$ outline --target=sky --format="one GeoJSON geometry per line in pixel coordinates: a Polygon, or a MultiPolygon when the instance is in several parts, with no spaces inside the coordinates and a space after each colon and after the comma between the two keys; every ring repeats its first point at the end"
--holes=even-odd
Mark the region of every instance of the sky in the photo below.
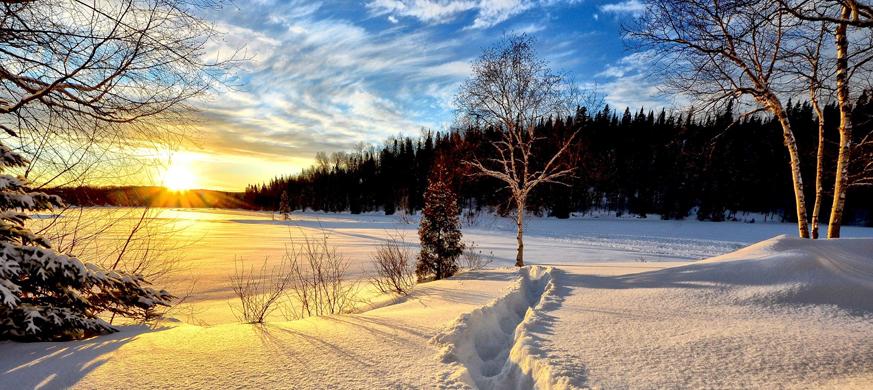
{"type": "Polygon", "coordinates": [[[263,182],[275,176],[293,174],[312,163],[317,152],[349,151],[361,144],[379,144],[390,136],[420,134],[422,129],[443,130],[450,128],[454,117],[452,101],[461,82],[470,76],[470,64],[484,49],[493,45],[507,34],[528,33],[538,41],[540,54],[555,70],[568,73],[574,81],[586,87],[595,87],[613,107],[652,108],[671,105],[645,73],[648,54],[631,52],[622,40],[620,27],[644,9],[638,0],[616,1],[572,0],[370,0],[322,2],[302,1],[238,1],[204,14],[222,34],[208,47],[208,56],[218,58],[237,52],[250,60],[239,66],[230,85],[196,102],[198,133],[176,153],[176,161],[184,161],[192,187],[241,192],[247,184],[263,182]]]}

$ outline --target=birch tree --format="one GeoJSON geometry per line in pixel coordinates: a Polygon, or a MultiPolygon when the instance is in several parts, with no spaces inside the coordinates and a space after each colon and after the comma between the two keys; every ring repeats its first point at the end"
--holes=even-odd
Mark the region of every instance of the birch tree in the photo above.
{"type": "Polygon", "coordinates": [[[526,35],[508,37],[495,46],[486,50],[473,64],[473,76],[463,84],[456,102],[463,119],[477,125],[489,126],[499,131],[500,138],[491,143],[494,154],[486,158],[478,157],[465,163],[470,166],[477,175],[491,177],[501,181],[509,193],[516,209],[517,247],[516,266],[524,266],[524,216],[527,199],[533,189],[544,183],[562,183],[561,179],[571,174],[573,169],[563,164],[561,159],[571,145],[576,133],[566,138],[552,156],[535,156],[536,146],[543,136],[537,133],[537,124],[551,116],[557,117],[568,113],[568,108],[573,107],[573,89],[564,78],[552,71],[545,61],[537,57],[534,40],[526,35]]]}
{"type": "Polygon", "coordinates": [[[784,144],[789,154],[799,236],[809,238],[809,228],[798,149],[795,136],[780,97],[780,89],[787,80],[784,59],[788,53],[794,52],[794,41],[787,38],[788,33],[798,22],[775,4],[764,1],[674,0],[655,0],[648,3],[647,12],[627,29],[628,37],[640,44],[641,48],[657,51],[663,60],[659,71],[666,76],[670,88],[700,100],[709,107],[729,101],[749,99],[756,107],[745,114],[763,111],[772,113],[781,126],[784,144]]]}
{"type": "Polygon", "coordinates": [[[798,86],[799,92],[806,92],[817,121],[817,143],[814,205],[810,219],[811,238],[819,239],[819,228],[824,189],[823,176],[824,176],[825,118],[821,103],[822,97],[827,101],[830,96],[831,89],[826,88],[827,82],[832,74],[832,68],[830,58],[824,57],[823,48],[830,37],[826,23],[822,22],[804,29],[794,37],[802,42],[797,52],[791,55],[796,58],[794,71],[800,82],[798,86]]]}
{"type": "Polygon", "coordinates": [[[850,79],[855,70],[872,60],[869,54],[873,47],[869,43],[856,48],[853,52],[850,42],[850,27],[858,29],[866,29],[868,33],[873,30],[873,4],[855,0],[835,0],[821,1],[801,0],[797,1],[779,0],[783,10],[802,20],[829,23],[835,26],[834,38],[836,99],[840,114],[839,133],[839,150],[835,175],[834,194],[828,229],[828,238],[839,238],[848,189],[850,185],[850,174],[853,134],[852,106],[850,90],[850,79]],[[854,65],[850,67],[850,60],[854,60],[854,65]]]}

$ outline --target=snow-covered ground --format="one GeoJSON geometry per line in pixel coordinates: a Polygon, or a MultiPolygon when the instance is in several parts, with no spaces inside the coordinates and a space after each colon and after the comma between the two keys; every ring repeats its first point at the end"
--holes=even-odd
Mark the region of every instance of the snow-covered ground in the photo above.
{"type": "MultiPolygon", "coordinates": [[[[177,289],[189,289],[194,278],[190,308],[156,330],[128,326],[120,333],[82,341],[62,343],[0,343],[0,388],[170,388],[534,388],[673,388],[677,387],[770,388],[873,387],[873,248],[873,238],[814,242],[774,236],[794,233],[794,224],[678,221],[602,218],[555,219],[531,218],[525,240],[527,261],[536,265],[520,270],[508,267],[514,257],[514,227],[511,220],[484,216],[463,235],[497,258],[496,269],[462,274],[452,279],[419,285],[410,297],[363,313],[290,321],[274,316],[266,326],[237,324],[229,308],[233,298],[228,279],[234,270],[234,258],[279,261],[289,239],[326,232],[335,246],[350,259],[355,277],[366,277],[371,252],[390,235],[402,234],[415,246],[417,225],[380,215],[295,214],[291,222],[273,221],[268,213],[208,210],[165,210],[160,217],[177,223],[178,240],[187,242],[177,277],[170,284],[177,289]]],[[[846,237],[873,237],[873,229],[844,228],[846,237]]]]}

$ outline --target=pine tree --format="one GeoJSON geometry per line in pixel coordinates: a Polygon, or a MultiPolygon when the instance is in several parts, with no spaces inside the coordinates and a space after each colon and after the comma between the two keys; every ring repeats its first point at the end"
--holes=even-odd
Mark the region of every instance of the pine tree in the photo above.
{"type": "Polygon", "coordinates": [[[141,276],[106,269],[94,264],[84,263],[74,257],[54,251],[47,240],[29,230],[24,224],[29,218],[26,213],[52,209],[63,205],[59,197],[29,190],[27,179],[3,173],[9,168],[22,167],[28,163],[23,157],[0,143],[0,339],[15,339],[29,341],[76,339],[116,331],[111,325],[97,316],[102,313],[143,319],[159,305],[167,306],[173,297],[167,291],[151,289],[141,276]]]}
{"type": "Polygon", "coordinates": [[[421,250],[416,267],[416,274],[420,281],[432,276],[437,280],[452,276],[457,271],[458,267],[456,260],[462,253],[464,246],[461,240],[462,235],[456,194],[451,187],[447,171],[443,165],[439,164],[434,167],[424,197],[424,207],[420,221],[419,234],[421,245],[421,250]]]}
{"type": "Polygon", "coordinates": [[[283,217],[284,220],[288,220],[291,212],[289,197],[287,190],[283,190],[280,197],[279,212],[283,217]]]}

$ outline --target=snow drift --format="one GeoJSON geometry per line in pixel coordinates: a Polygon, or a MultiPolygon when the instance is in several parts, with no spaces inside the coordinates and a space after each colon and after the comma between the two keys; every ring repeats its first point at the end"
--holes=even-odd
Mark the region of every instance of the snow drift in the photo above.
{"type": "Polygon", "coordinates": [[[822,305],[841,309],[860,315],[873,313],[873,239],[809,240],[779,236],[728,254],[701,261],[685,266],[675,267],[625,278],[626,283],[640,287],[665,286],[711,288],[716,290],[710,294],[711,299],[737,304],[752,304],[779,307],[789,305],[822,305]]]}
{"type": "Polygon", "coordinates": [[[641,263],[637,266],[611,264],[562,266],[559,287],[561,307],[547,314],[556,317],[539,347],[548,354],[552,372],[569,379],[574,388],[873,388],[873,300],[873,239],[807,240],[779,236],[728,254],[690,264],[652,270],[653,264],[641,263]]]}

